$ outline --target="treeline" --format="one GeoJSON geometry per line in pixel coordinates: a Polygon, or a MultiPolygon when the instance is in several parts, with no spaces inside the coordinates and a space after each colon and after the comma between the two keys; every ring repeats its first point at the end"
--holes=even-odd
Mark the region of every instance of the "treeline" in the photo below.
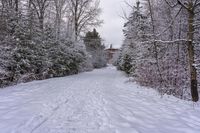
{"type": "Polygon", "coordinates": [[[130,76],[134,76],[136,81],[142,85],[156,88],[162,95],[165,94],[173,95],[182,99],[191,99],[195,102],[199,100],[198,91],[200,76],[200,6],[200,0],[144,0],[140,2],[138,1],[135,6],[128,5],[132,7],[132,11],[128,18],[124,26],[124,31],[125,39],[118,59],[116,63],[119,69],[127,72],[130,76]]]}
{"type": "Polygon", "coordinates": [[[92,70],[94,67],[92,63],[92,56],[86,49],[85,45],[81,38],[82,33],[88,30],[90,26],[97,26],[101,24],[101,20],[98,18],[100,13],[99,2],[94,0],[0,0],[0,76],[0,87],[2,87],[22,82],[26,82],[34,80],[39,80],[48,78],[57,77],[74,74],[85,71],[92,70]]]}

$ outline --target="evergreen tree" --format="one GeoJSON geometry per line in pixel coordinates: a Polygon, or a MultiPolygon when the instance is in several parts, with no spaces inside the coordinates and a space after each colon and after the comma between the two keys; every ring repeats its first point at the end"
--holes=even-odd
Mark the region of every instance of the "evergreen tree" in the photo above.
{"type": "Polygon", "coordinates": [[[100,36],[98,32],[97,33],[96,29],[92,29],[94,30],[91,32],[90,31],[86,33],[86,34],[84,38],[84,42],[86,47],[86,50],[91,54],[92,58],[92,63],[94,67],[94,68],[98,68],[105,67],[106,65],[106,59],[104,49],[105,49],[104,45],[102,45],[100,36]]]}

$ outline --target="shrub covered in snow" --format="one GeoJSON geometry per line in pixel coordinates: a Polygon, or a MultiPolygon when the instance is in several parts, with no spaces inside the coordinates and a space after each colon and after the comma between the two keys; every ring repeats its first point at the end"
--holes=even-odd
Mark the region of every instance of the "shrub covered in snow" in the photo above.
{"type": "Polygon", "coordinates": [[[60,42],[43,42],[23,41],[19,40],[12,43],[16,47],[13,49],[5,48],[1,56],[0,64],[1,66],[1,77],[0,81],[1,83],[1,87],[10,83],[26,82],[29,81],[54,77],[64,76],[78,73],[84,71],[93,69],[88,55],[85,49],[84,45],[81,43],[76,43],[68,41],[60,42]]]}

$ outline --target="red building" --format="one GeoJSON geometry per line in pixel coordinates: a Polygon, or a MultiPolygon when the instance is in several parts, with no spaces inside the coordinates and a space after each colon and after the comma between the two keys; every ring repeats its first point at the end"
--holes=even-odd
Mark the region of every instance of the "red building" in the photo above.
{"type": "Polygon", "coordinates": [[[112,44],[110,47],[111,48],[105,49],[106,53],[107,58],[106,56],[107,60],[107,62],[110,64],[114,63],[113,62],[112,63],[114,55],[118,53],[119,51],[120,50],[116,48],[112,48],[112,44]]]}

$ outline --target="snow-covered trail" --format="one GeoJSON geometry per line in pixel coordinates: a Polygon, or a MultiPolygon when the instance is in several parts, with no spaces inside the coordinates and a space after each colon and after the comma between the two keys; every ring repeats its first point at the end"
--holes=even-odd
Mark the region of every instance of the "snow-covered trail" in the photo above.
{"type": "Polygon", "coordinates": [[[157,93],[151,89],[144,88],[128,81],[124,74],[118,71],[113,67],[107,67],[107,68],[96,70],[92,72],[88,72],[77,75],[61,78],[57,78],[41,81],[36,81],[7,88],[0,90],[0,133],[200,133],[200,109],[199,105],[193,107],[193,103],[180,100],[173,97],[165,97],[161,99],[157,93]]]}

